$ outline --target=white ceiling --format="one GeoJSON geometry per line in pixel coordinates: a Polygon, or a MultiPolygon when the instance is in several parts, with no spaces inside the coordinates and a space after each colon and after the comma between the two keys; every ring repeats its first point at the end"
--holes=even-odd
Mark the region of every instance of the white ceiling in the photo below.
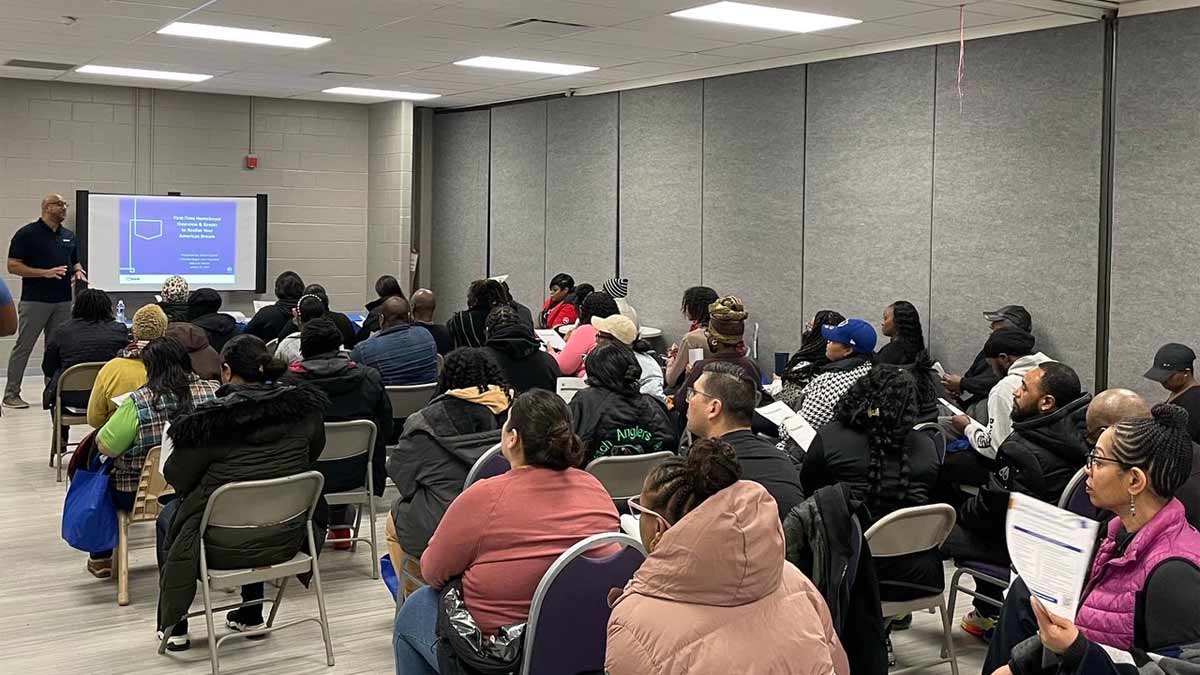
{"type": "MultiPolygon", "coordinates": [[[[198,84],[139,83],[148,86],[196,91],[326,100],[357,100],[320,93],[336,85],[441,93],[429,106],[467,106],[579,90],[584,93],[846,56],[944,41],[957,35],[958,4],[964,4],[968,37],[1021,31],[1082,22],[1089,9],[1056,0],[750,0],[766,5],[860,18],[861,24],[815,33],[795,34],[693,21],[666,16],[672,11],[709,3],[705,0],[0,0],[0,61],[23,59],[208,73],[216,77],[198,84]],[[155,30],[185,16],[187,21],[326,36],[333,41],[306,51],[156,35],[155,30]],[[558,77],[455,66],[453,62],[482,54],[595,66],[600,70],[574,76],[558,77]],[[531,18],[583,24],[588,27],[560,37],[501,26],[531,18]],[[344,71],[358,74],[319,76],[320,71],[344,71]]],[[[0,77],[131,84],[131,80],[0,66],[0,77]]],[[[1126,7],[1199,4],[1180,0],[1122,0],[1123,15],[1126,7]]],[[[1087,5],[1102,5],[1099,0],[1070,0],[1087,5]]]]}

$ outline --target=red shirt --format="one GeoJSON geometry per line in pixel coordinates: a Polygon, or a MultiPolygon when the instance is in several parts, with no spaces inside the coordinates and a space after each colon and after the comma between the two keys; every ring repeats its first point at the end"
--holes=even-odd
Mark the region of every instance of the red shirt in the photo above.
{"type": "Polygon", "coordinates": [[[555,305],[551,306],[552,300],[548,297],[543,306],[542,314],[545,318],[545,328],[555,328],[562,325],[573,325],[578,319],[577,308],[571,303],[564,300],[555,305]]]}
{"type": "Polygon", "coordinates": [[[473,484],[451,503],[420,560],[423,579],[437,589],[451,578],[462,574],[465,603],[484,634],[493,634],[499,627],[526,621],[534,593],[543,575],[562,552],[589,535],[618,531],[620,522],[611,497],[595,477],[578,469],[555,470],[533,467],[525,467],[473,484]]]}

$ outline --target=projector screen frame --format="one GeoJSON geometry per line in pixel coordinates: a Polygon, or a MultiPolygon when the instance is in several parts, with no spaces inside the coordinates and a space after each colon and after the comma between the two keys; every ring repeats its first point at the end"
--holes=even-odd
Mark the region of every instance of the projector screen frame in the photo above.
{"type": "Polygon", "coordinates": [[[85,269],[89,269],[88,264],[88,201],[91,194],[124,197],[186,196],[191,197],[225,199],[252,197],[256,199],[256,264],[255,287],[252,292],[259,294],[266,293],[267,267],[268,201],[268,194],[262,193],[251,195],[187,195],[177,192],[169,192],[163,195],[109,192],[94,192],[87,190],[77,190],[75,198],[75,233],[77,237],[79,258],[85,269]]]}

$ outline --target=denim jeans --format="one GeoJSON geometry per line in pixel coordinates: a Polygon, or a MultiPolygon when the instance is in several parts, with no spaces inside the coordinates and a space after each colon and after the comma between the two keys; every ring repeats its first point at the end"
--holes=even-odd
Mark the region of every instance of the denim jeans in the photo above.
{"type": "Polygon", "coordinates": [[[439,608],[439,592],[428,585],[411,594],[396,613],[394,624],[393,644],[396,675],[438,675],[436,647],[436,627],[439,608]]]}

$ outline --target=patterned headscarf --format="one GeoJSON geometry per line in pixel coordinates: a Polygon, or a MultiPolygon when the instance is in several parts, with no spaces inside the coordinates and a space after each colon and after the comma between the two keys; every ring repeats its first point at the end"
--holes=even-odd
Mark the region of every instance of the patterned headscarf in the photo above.
{"type": "Polygon", "coordinates": [[[729,345],[736,345],[742,343],[745,330],[745,321],[748,316],[741,299],[735,296],[725,296],[710,305],[710,317],[707,329],[707,335],[716,342],[729,345]]]}
{"type": "Polygon", "coordinates": [[[189,286],[187,281],[182,276],[176,275],[168,277],[164,282],[160,294],[164,303],[187,303],[189,295],[189,286]]]}

